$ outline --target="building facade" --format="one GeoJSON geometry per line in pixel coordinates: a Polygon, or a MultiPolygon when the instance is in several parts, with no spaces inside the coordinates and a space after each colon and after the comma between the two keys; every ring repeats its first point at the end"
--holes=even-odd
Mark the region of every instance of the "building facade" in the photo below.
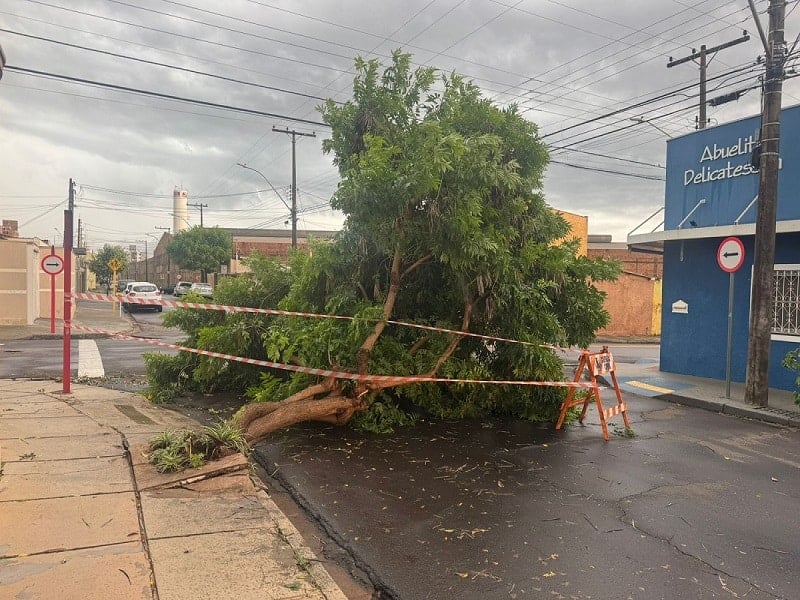
{"type": "MultiPolygon", "coordinates": [[[[752,165],[752,154],[757,145],[760,117],[752,117],[688,134],[668,141],[663,231],[629,236],[628,243],[634,248],[663,249],[664,270],[660,368],[664,371],[716,379],[726,378],[729,289],[733,295],[731,361],[731,380],[743,383],[746,374],[756,213],[759,175],[757,167],[752,165]],[[732,275],[721,267],[740,266],[732,275]],[[735,238],[741,242],[744,256],[739,256],[739,242],[727,238],[735,238]]],[[[782,110],[781,164],[778,188],[774,275],[776,287],[770,358],[770,387],[794,390],[796,374],[780,365],[786,354],[800,345],[800,150],[794,142],[800,134],[800,106],[782,110]]]]}
{"type": "MultiPolygon", "coordinates": [[[[247,257],[255,252],[287,262],[291,246],[292,230],[270,229],[220,228],[230,233],[233,241],[231,250],[232,258],[227,264],[221,265],[218,272],[208,274],[210,283],[215,283],[218,277],[234,275],[250,272],[244,263],[247,257]]],[[[165,232],[158,241],[151,257],[130,263],[123,274],[127,279],[148,280],[163,289],[173,287],[179,281],[201,282],[201,272],[181,269],[173,264],[166,251],[167,246],[173,237],[171,233],[165,232]]],[[[330,239],[338,232],[322,230],[297,230],[297,244],[300,249],[307,248],[309,238],[330,239]]]]}
{"type": "Polygon", "coordinates": [[[588,257],[592,259],[601,258],[618,261],[623,268],[617,280],[612,282],[602,281],[593,283],[597,288],[606,293],[605,307],[610,316],[609,325],[596,333],[601,336],[649,337],[661,335],[662,283],[663,266],[661,254],[646,254],[638,252],[632,252],[624,242],[611,242],[611,236],[590,235],[588,239],[588,257]]]}

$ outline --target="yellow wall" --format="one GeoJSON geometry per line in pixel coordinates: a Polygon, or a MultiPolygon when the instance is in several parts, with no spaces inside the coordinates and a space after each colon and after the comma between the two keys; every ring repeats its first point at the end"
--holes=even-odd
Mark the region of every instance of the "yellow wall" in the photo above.
{"type": "Polygon", "coordinates": [[[580,256],[586,256],[588,251],[588,217],[567,212],[561,210],[551,209],[554,212],[562,217],[571,226],[571,233],[561,240],[557,240],[556,244],[571,240],[576,238],[580,240],[579,250],[578,252],[580,256]]]}
{"type": "Polygon", "coordinates": [[[662,302],[662,280],[659,279],[654,281],[653,294],[652,323],[651,327],[653,335],[661,336],[661,324],[662,302]]]}

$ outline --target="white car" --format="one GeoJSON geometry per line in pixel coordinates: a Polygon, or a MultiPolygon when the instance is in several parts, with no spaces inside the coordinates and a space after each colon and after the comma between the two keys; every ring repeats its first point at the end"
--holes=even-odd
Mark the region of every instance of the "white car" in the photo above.
{"type": "Polygon", "coordinates": [[[202,296],[209,298],[213,297],[213,288],[211,284],[205,283],[193,283],[190,288],[189,291],[193,293],[196,293],[202,296]]]}
{"type": "Polygon", "coordinates": [[[173,295],[177,297],[186,294],[192,286],[192,283],[188,281],[179,281],[175,286],[173,291],[173,295]]]}
{"type": "Polygon", "coordinates": [[[161,305],[146,304],[142,304],[131,302],[126,302],[126,299],[139,298],[161,300],[161,295],[160,291],[156,285],[148,282],[129,282],[126,287],[122,299],[122,307],[124,311],[131,312],[135,310],[146,310],[151,309],[161,313],[163,308],[161,305]]]}

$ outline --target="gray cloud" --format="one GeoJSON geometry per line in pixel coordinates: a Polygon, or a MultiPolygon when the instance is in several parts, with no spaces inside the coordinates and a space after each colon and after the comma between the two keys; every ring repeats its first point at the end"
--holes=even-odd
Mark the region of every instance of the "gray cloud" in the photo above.
{"type": "MultiPolygon", "coordinates": [[[[346,100],[352,83],[352,60],[355,55],[385,57],[398,46],[412,53],[416,62],[467,75],[498,103],[516,103],[526,117],[536,122],[556,161],[584,167],[551,164],[544,183],[548,202],[560,209],[588,215],[591,233],[612,233],[618,241],[663,202],[663,183],[604,171],[647,176],[664,175],[659,168],[555,148],[559,146],[663,166],[667,137],[693,132],[698,78],[698,67],[690,63],[666,69],[667,58],[684,56],[703,43],[712,46],[740,36],[742,29],[755,30],[746,2],[687,1],[475,0],[298,1],[234,0],[222,4],[208,0],[131,0],[129,5],[108,0],[8,0],[0,13],[1,28],[311,95],[346,100]],[[559,133],[554,132],[661,94],[665,99],[559,133]]],[[[170,226],[172,187],[181,185],[207,205],[204,222],[229,226],[283,226],[287,210],[271,191],[257,175],[235,166],[240,161],[260,170],[286,198],[291,178],[290,137],[270,131],[274,125],[317,133],[318,138],[297,140],[298,185],[301,211],[318,210],[334,190],[338,176],[320,147],[328,130],[279,118],[261,117],[8,72],[0,83],[0,160],[6,174],[0,187],[0,217],[28,222],[21,233],[48,238],[61,223],[60,209],[40,216],[66,194],[68,177],[85,186],[77,202],[92,244],[140,239],[157,226],[170,226]],[[141,192],[140,197],[103,192],[93,187],[141,192]]],[[[11,65],[318,121],[318,100],[131,61],[0,32],[0,40],[11,65]]],[[[756,85],[762,69],[754,60],[763,52],[756,34],[749,42],[721,52],[709,65],[709,95],[756,85]]],[[[756,88],[735,102],[708,109],[713,124],[758,113],[760,93],[756,88]]],[[[339,225],[340,217],[324,211],[303,214],[300,227],[329,228],[339,225]]],[[[784,106],[800,101],[798,83],[786,80],[784,106]]],[[[789,12],[787,39],[797,34],[797,14],[789,12]]]]}

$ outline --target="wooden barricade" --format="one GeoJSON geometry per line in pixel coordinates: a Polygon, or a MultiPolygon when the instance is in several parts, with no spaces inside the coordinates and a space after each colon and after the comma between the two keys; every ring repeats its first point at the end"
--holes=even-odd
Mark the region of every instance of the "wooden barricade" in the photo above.
{"type": "Polygon", "coordinates": [[[601,352],[593,354],[583,350],[573,381],[578,382],[582,378],[585,368],[589,372],[591,384],[585,397],[581,399],[575,399],[576,388],[570,388],[567,397],[562,405],[556,429],[560,429],[570,408],[582,405],[582,410],[578,421],[583,423],[587,410],[589,402],[594,398],[599,414],[604,439],[608,442],[609,434],[606,420],[618,414],[622,415],[626,429],[630,428],[626,405],[623,400],[616,376],[615,362],[611,353],[605,345],[601,352]],[[597,379],[598,375],[610,375],[617,400],[617,405],[604,409],[601,398],[597,379]]]}

